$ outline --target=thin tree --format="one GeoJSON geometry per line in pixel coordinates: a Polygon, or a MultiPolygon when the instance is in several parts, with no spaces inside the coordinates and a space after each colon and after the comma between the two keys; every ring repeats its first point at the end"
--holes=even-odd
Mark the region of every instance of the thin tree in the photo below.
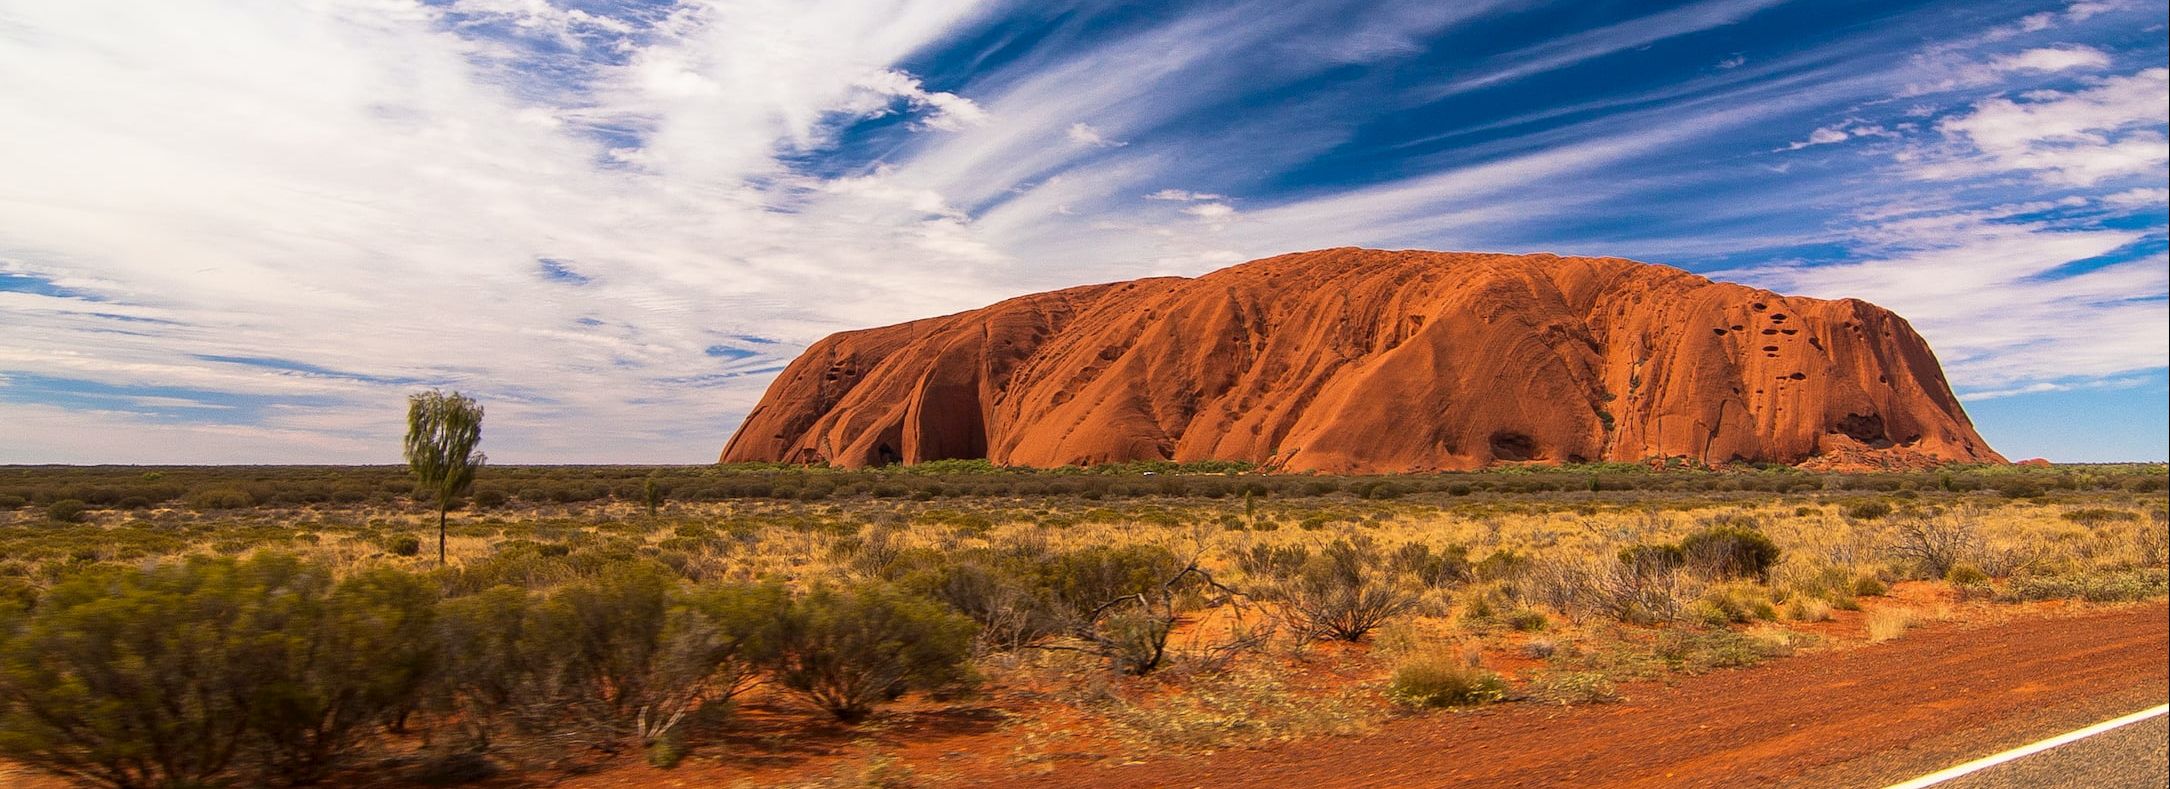
{"type": "Polygon", "coordinates": [[[487,456],[475,449],[480,440],[484,409],[472,399],[459,393],[431,390],[410,395],[407,432],[404,445],[406,459],[422,487],[434,495],[439,513],[438,526],[440,564],[446,563],[446,515],[453,502],[468,489],[487,456]]]}

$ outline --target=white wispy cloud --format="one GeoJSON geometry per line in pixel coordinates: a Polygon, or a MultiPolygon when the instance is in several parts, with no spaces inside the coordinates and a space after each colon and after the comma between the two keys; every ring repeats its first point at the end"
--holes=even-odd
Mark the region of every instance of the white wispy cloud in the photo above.
{"type": "Polygon", "coordinates": [[[1145,199],[1150,200],[1173,201],[1208,201],[1225,199],[1222,195],[1209,193],[1195,192],[1180,189],[1168,188],[1145,195],[1145,199]]]}
{"type": "Polygon", "coordinates": [[[1449,95],[1506,83],[1669,39],[1738,22],[1788,0],[1704,0],[1690,5],[1561,38],[1557,40],[1502,55],[1480,68],[1475,76],[1449,83],[1438,95],[1449,95]]]}
{"type": "Polygon", "coordinates": [[[2170,157],[2163,132],[2165,96],[2170,96],[2170,69],[2158,68],[2103,79],[2091,87],[2072,91],[2038,90],[2014,98],[1994,97],[1975,103],[1968,112],[1942,119],[1936,127],[1953,146],[1926,150],[1911,157],[1916,175],[1926,178],[1964,177],[1990,171],[2021,171],[2055,183],[2084,186],[2119,177],[2144,176],[2161,170],[2170,157]]]}
{"type": "Polygon", "coordinates": [[[2081,45],[2064,45],[2029,49],[2018,53],[1997,57],[1988,64],[1992,70],[2006,72],[2014,71],[2051,72],[2107,68],[2111,63],[2109,56],[2095,48],[2081,45]]]}
{"type": "MultiPolygon", "coordinates": [[[[1571,67],[1750,18],[1778,0],[1708,0],[1483,59],[1433,85],[1398,85],[1390,61],[1420,55],[1428,38],[1477,19],[1530,12],[1513,2],[1208,5],[1009,62],[959,83],[901,66],[1004,4],[947,0],[731,0],[633,9],[535,0],[334,0],[242,6],[213,0],[0,4],[0,73],[40,75],[0,85],[0,273],[43,284],[0,293],[0,386],[52,380],[116,389],[96,409],[0,400],[1,460],[388,460],[396,457],[402,394],[421,385],[459,386],[490,404],[488,448],[498,460],[693,461],[710,458],[775,370],[804,344],[832,331],[939,314],[1046,287],[1149,274],[1193,274],[1263,254],[1351,243],[1447,247],[1600,244],[1576,223],[1658,204],[1740,228],[1635,239],[1642,249],[1689,251],[1798,242],[1803,230],[1757,227],[1764,202],[1721,190],[1678,204],[1719,173],[1678,171],[1668,162],[1782,119],[1829,110],[1749,149],[1872,137],[1918,157],[1892,166],[1919,177],[1998,177],[2099,185],[2089,211],[2145,209],[2161,190],[2118,180],[2161,163],[2120,147],[2149,141],[2130,74],[1988,97],[1936,95],[1917,119],[1854,111],[1933,77],[1928,60],[1898,70],[1859,58],[1911,33],[1883,28],[1800,53],[1692,64],[1694,79],[1463,125],[1482,142],[1447,141],[1373,176],[1294,190],[1269,189],[1273,178],[1350,147],[1364,125],[1442,97],[1571,67]],[[1297,89],[1342,78],[1395,99],[1357,105],[1297,89]],[[1229,117],[1231,101],[1273,96],[1229,117]]],[[[2058,266],[2131,245],[2134,233],[1951,205],[1929,218],[1923,203],[1819,233],[1860,245],[1851,266],[1760,272],[1763,281],[1830,295],[1866,295],[1909,311],[1980,392],[2119,373],[2156,350],[2139,338],[2081,347],[2079,335],[2160,327],[2159,277],[2124,263],[2069,277],[2058,266]],[[1966,308],[2032,317],[1957,340],[1966,308]],[[1984,259],[2003,262],[1973,280],[1949,273],[1984,259]]],[[[2010,79],[2108,73],[2082,46],[2047,43],[2008,62],[1958,49],[1951,57],[2010,79]]],[[[1834,204],[1847,185],[1822,181],[1776,201],[1834,204]]],[[[1767,180],[1768,158],[1735,163],[1767,180]]],[[[2078,24],[2074,5],[2043,29],[2078,24]]]]}
{"type": "Polygon", "coordinates": [[[1126,143],[1109,139],[1092,125],[1082,122],[1072,123],[1065,134],[1071,141],[1085,145],[1097,147],[1120,147],[1126,143]]]}

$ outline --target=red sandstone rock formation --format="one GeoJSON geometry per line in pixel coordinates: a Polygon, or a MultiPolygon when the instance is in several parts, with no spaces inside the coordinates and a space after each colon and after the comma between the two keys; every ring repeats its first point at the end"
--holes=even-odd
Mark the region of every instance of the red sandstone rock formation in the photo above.
{"type": "Polygon", "coordinates": [[[721,461],[826,462],[847,467],[981,457],[1002,465],[1049,466],[1157,459],[1234,459],[1283,470],[1358,473],[1473,469],[1499,462],[1634,461],[1678,456],[1709,464],[1764,460],[1820,468],[1913,467],[1951,461],[2004,462],[1971,427],[1926,343],[1898,315],[1862,301],[1789,297],[1624,259],[1341,249],[1292,254],[1234,266],[1196,278],[1155,278],[1036,294],[953,315],[833,335],[812,346],[780,375],[721,454],[721,461]]]}

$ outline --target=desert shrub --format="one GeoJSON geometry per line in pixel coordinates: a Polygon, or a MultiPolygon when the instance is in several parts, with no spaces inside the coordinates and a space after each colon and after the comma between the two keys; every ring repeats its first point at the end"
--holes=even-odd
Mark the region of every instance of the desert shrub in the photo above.
{"type": "Polygon", "coordinates": [[[1864,575],[1855,579],[1851,587],[1852,595],[1866,597],[1879,597],[1888,593],[1888,586],[1880,579],[1873,575],[1864,575]]]}
{"type": "Polygon", "coordinates": [[[2158,567],[2170,565],[2170,518],[2166,518],[2164,511],[2158,510],[2150,514],[2148,522],[2135,529],[2131,539],[2135,556],[2141,566],[2158,567]]]}
{"type": "Polygon", "coordinates": [[[404,535],[391,538],[388,542],[387,550],[395,556],[410,557],[419,555],[421,548],[421,542],[418,536],[411,535],[404,535]]]}
{"type": "Polygon", "coordinates": [[[458,727],[466,744],[477,753],[488,750],[504,724],[528,731],[547,729],[559,712],[550,675],[559,660],[551,656],[551,646],[528,630],[541,597],[521,588],[502,586],[478,594],[447,600],[439,609],[436,639],[441,648],[428,699],[434,710],[458,727]]]}
{"type": "Polygon", "coordinates": [[[1707,630],[1675,629],[1661,633],[1653,651],[1653,655],[1672,669],[1689,673],[1698,673],[1712,669],[1748,666],[1792,653],[1791,641],[1768,638],[1756,633],[1727,628],[1716,628],[1707,630]]]}
{"type": "Polygon", "coordinates": [[[1709,588],[1689,606],[1686,612],[1687,617],[1708,626],[1721,627],[1726,625],[1778,618],[1778,611],[1761,588],[1752,585],[1730,584],[1709,588]]]}
{"type": "Polygon", "coordinates": [[[1520,584],[1525,596],[1575,618],[1598,616],[1625,623],[1651,624],[1676,620],[1698,593],[1698,584],[1679,569],[1666,569],[1592,557],[1582,561],[1555,558],[1533,563],[1520,584]]]}
{"type": "Polygon", "coordinates": [[[1235,552],[1235,565],[1245,574],[1254,578],[1276,578],[1288,576],[1300,569],[1310,559],[1310,551],[1306,546],[1294,544],[1278,545],[1263,543],[1253,543],[1235,552]]]}
{"type": "Polygon", "coordinates": [[[1491,581],[1511,581],[1518,577],[1530,564],[1529,558],[1511,549],[1502,548],[1495,551],[1476,564],[1473,574],[1479,579],[1491,581]]]}
{"type": "Polygon", "coordinates": [[[249,491],[235,486],[216,486],[191,490],[184,498],[184,505],[197,510],[215,510],[240,509],[252,506],[256,503],[255,498],[249,491]]]}
{"type": "Polygon", "coordinates": [[[249,725],[256,736],[251,750],[262,774],[299,784],[321,780],[353,755],[359,740],[372,725],[386,722],[415,704],[434,659],[433,631],[437,593],[423,578],[394,570],[379,569],[364,572],[339,583],[319,605],[297,604],[281,620],[269,619],[263,623],[279,632],[248,652],[242,670],[261,680],[249,725]]]}
{"type": "Polygon", "coordinates": [[[141,570],[97,570],[62,581],[0,645],[0,754],[75,780],[119,787],[217,784],[238,759],[255,766],[261,776],[289,782],[319,778],[349,752],[361,729],[412,703],[432,643],[426,637],[433,595],[413,579],[387,572],[363,574],[334,587],[328,569],[268,553],[244,561],[210,557],[141,570]]]}
{"type": "Polygon", "coordinates": [[[1591,703],[1614,703],[1622,699],[1615,683],[1602,672],[1574,671],[1549,672],[1536,681],[1534,691],[1535,697],[1564,705],[1591,703]]]}
{"type": "Polygon", "coordinates": [[[1183,568],[1184,562],[1170,550],[1156,545],[1126,544],[1112,546],[1096,545],[1054,555],[1042,564],[1040,583],[1073,622],[1114,600],[1156,589],[1183,568]]]}
{"type": "Polygon", "coordinates": [[[2139,520],[2140,514],[2131,511],[2102,508],[2083,508],[2064,512],[2059,516],[2066,520],[2085,525],[2093,526],[2116,522],[2130,522],[2139,520]]]}
{"type": "Polygon", "coordinates": [[[1427,543],[1409,542],[1397,548],[1392,557],[1392,567],[1399,572],[1407,573],[1428,588],[1444,588],[1469,581],[1474,570],[1467,558],[1467,547],[1455,544],[1436,552],[1427,543]]]}
{"type": "Polygon", "coordinates": [[[1868,639],[1873,643],[1891,640],[1899,637],[1914,625],[1916,618],[1916,611],[1906,608],[1887,607],[1874,610],[1867,616],[1866,627],[1868,639]]]}
{"type": "Polygon", "coordinates": [[[75,499],[62,499],[49,503],[46,508],[46,518],[59,523],[78,523],[84,520],[88,507],[83,501],[75,499]]]}
{"type": "Polygon", "coordinates": [[[977,642],[985,650],[1007,650],[1027,646],[1060,632],[1066,627],[1066,618],[1046,593],[1033,587],[1031,581],[998,562],[976,557],[970,557],[915,573],[907,582],[913,589],[942,602],[973,620],[978,626],[977,642]]]}
{"type": "Polygon", "coordinates": [[[774,629],[785,598],[780,586],[714,583],[688,589],[655,565],[626,563],[544,593],[503,586],[445,603],[438,631],[443,656],[433,700],[462,726],[474,748],[488,747],[504,723],[523,735],[549,733],[608,751],[631,747],[670,749],[679,723],[706,707],[726,703],[750,684],[776,642],[774,629]]]}
{"type": "Polygon", "coordinates": [[[1772,540],[1751,526],[1723,523],[1692,532],[1681,540],[1680,549],[1686,566],[1710,577],[1768,579],[1770,569],[1780,559],[1781,551],[1772,540]]]}
{"type": "Polygon", "coordinates": [[[1541,611],[1529,608],[1521,608],[1510,612],[1503,617],[1503,621],[1509,628],[1518,632],[1540,632],[1546,630],[1550,624],[1549,618],[1541,611]]]}
{"type": "Polygon", "coordinates": [[[2028,601],[2052,599],[2079,599],[2094,602],[2115,602],[2145,599],[2166,594],[2166,573],[2160,567],[2136,570],[2080,574],[2023,576],[2011,578],[1998,597],[2006,601],[2028,601]]]}
{"type": "Polygon", "coordinates": [[[509,496],[504,490],[492,488],[474,490],[470,500],[471,505],[477,509],[492,509],[501,507],[508,502],[509,496]]]}
{"type": "Polygon", "coordinates": [[[1833,605],[1820,599],[1802,596],[1793,598],[1786,603],[1783,613],[1786,619],[1798,622],[1820,622],[1832,620],[1833,605]]]}
{"type": "Polygon", "coordinates": [[[908,689],[931,689],[958,682],[970,677],[967,665],[974,628],[972,621],[934,601],[914,597],[888,585],[869,585],[847,591],[822,586],[790,604],[777,623],[775,648],[771,657],[775,682],[844,722],[864,721],[876,704],[895,699],[908,689]]]}
{"type": "MultiPolygon", "coordinates": [[[[1164,549],[1154,547],[1131,551],[1095,547],[1061,555],[1043,565],[1054,571],[1047,589],[1073,643],[1064,646],[1106,658],[1114,670],[1139,676],[1161,668],[1168,656],[1168,640],[1184,605],[1196,605],[1204,594],[1218,594],[1223,602],[1239,601],[1239,595],[1218,583],[1193,560],[1181,561],[1164,549]]],[[[1247,628],[1235,628],[1228,641],[1209,647],[1204,651],[1226,655],[1247,647],[1264,635],[1247,628]]]]}
{"type": "Polygon", "coordinates": [[[1617,554],[1618,561],[1639,573],[1653,573],[1666,572],[1679,569],[1686,563],[1685,555],[1680,546],[1672,544],[1637,544],[1621,548],[1617,554]]]}
{"type": "Polygon", "coordinates": [[[1955,565],[1981,551],[1981,541],[1973,522],[1962,517],[1948,515],[1930,518],[1909,518],[1901,520],[1894,526],[1889,551],[1895,557],[1913,564],[1924,578],[1941,578],[1955,565]]]}
{"type": "Polygon", "coordinates": [[[1435,648],[1412,655],[1395,666],[1387,688],[1387,695],[1397,702],[1411,706],[1432,708],[1475,705],[1500,701],[1506,697],[1508,688],[1504,680],[1481,666],[1481,654],[1473,644],[1457,651],[1435,648]]]}
{"type": "Polygon", "coordinates": [[[1891,514],[1893,509],[1889,503],[1879,500],[1864,502],[1848,506],[1843,511],[1846,517],[1861,520],[1876,520],[1881,519],[1891,514]]]}
{"type": "Polygon", "coordinates": [[[1951,585],[1961,587],[1976,586],[1986,584],[1989,580],[1989,576],[1981,568],[1969,563],[1959,563],[1954,565],[1944,574],[1943,579],[1951,585]]]}
{"type": "Polygon", "coordinates": [[[679,593],[674,577],[651,565],[630,564],[616,567],[593,580],[570,584],[553,591],[530,624],[535,639],[553,646],[564,709],[581,725],[605,737],[627,738],[644,747],[656,742],[702,704],[731,698],[749,684],[772,639],[769,630],[782,607],[780,588],[718,583],[679,593]]]}
{"type": "Polygon", "coordinates": [[[1347,539],[1338,539],[1323,548],[1292,575],[1274,584],[1267,595],[1279,603],[1302,632],[1348,641],[1358,641],[1375,628],[1415,606],[1419,596],[1385,570],[1387,565],[1373,541],[1362,535],[1347,539]]]}

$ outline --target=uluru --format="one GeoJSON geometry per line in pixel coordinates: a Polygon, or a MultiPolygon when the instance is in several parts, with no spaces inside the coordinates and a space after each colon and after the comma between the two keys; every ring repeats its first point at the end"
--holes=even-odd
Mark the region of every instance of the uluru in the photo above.
{"type": "Polygon", "coordinates": [[[1041,467],[1147,460],[1239,460],[1290,472],[1373,473],[1467,470],[1502,464],[1679,459],[1702,464],[1777,463],[1836,469],[1920,467],[1953,462],[2003,462],[1970,424],[1927,343],[1899,315],[1861,300],[1801,298],[1713,280],[1675,268],[1615,258],[1336,248],[1255,260],[1200,276],[1151,278],[1038,293],[957,314],[832,335],[811,346],[781,373],[723,450],[720,460],[823,463],[847,467],[983,458],[999,465],[1041,467]]]}

